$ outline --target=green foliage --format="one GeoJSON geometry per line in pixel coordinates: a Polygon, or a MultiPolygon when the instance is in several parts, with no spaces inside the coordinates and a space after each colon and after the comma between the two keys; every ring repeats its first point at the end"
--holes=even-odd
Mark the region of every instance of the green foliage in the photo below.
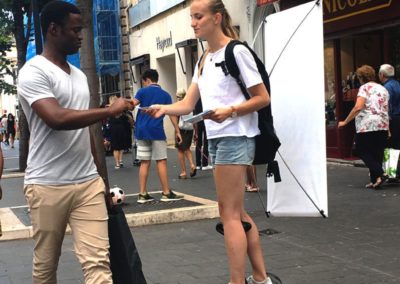
{"type": "Polygon", "coordinates": [[[7,11],[1,10],[0,13],[0,93],[9,94],[16,94],[16,87],[12,84],[10,84],[5,81],[5,77],[9,75],[15,79],[15,75],[13,71],[14,63],[9,60],[6,55],[8,51],[10,51],[13,44],[12,28],[13,26],[11,14],[7,11]]]}

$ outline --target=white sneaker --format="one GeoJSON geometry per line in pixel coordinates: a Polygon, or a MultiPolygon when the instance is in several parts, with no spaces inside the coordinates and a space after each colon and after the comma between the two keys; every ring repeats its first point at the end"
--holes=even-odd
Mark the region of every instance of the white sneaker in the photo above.
{"type": "Polygon", "coordinates": [[[255,281],[252,275],[250,276],[246,279],[248,284],[273,284],[270,278],[268,276],[264,281],[260,282],[255,281]]]}
{"type": "Polygon", "coordinates": [[[203,166],[202,170],[212,170],[213,168],[213,166],[209,165],[204,167],[203,166]]]}

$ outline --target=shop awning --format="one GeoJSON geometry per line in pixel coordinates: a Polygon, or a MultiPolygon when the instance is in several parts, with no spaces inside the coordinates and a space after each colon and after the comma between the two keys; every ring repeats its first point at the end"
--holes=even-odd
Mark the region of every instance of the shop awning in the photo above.
{"type": "Polygon", "coordinates": [[[143,54],[143,55],[130,59],[130,64],[132,65],[136,65],[148,63],[150,60],[150,54],[143,54]]]}
{"type": "Polygon", "coordinates": [[[196,40],[198,39],[188,39],[183,41],[182,41],[175,44],[175,47],[177,51],[181,66],[183,74],[187,75],[186,74],[186,72],[184,68],[181,56],[179,49],[180,48],[184,47],[197,46],[198,41],[196,40]]]}
{"type": "Polygon", "coordinates": [[[197,45],[197,39],[188,39],[183,41],[182,41],[175,44],[175,47],[178,48],[189,46],[193,46],[197,45]]]}

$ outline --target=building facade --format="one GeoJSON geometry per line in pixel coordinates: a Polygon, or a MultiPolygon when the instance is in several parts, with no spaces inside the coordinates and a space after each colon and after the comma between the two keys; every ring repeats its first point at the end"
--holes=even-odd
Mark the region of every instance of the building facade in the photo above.
{"type": "MultiPolygon", "coordinates": [[[[355,70],[363,64],[372,65],[377,71],[382,63],[388,63],[396,67],[396,74],[400,76],[400,12],[400,1],[382,0],[325,0],[318,2],[323,6],[324,16],[325,92],[327,153],[329,157],[352,158],[353,152],[355,128],[354,124],[339,130],[336,123],[345,118],[354,105],[358,87],[354,74],[355,70]]],[[[141,87],[140,76],[144,69],[152,67],[160,72],[160,85],[174,97],[176,89],[189,87],[196,62],[206,47],[206,43],[196,40],[190,25],[190,15],[189,6],[192,1],[172,0],[159,1],[155,0],[141,0],[131,2],[127,10],[129,15],[129,50],[132,92],[133,94],[141,87]]],[[[261,24],[267,15],[309,2],[305,0],[225,0],[224,2],[233,19],[233,23],[240,30],[240,39],[251,44],[258,33],[253,47],[262,59],[264,52],[263,26],[261,24]]],[[[169,139],[173,139],[173,131],[167,121],[169,139]]],[[[310,73],[310,84],[313,77],[310,73]]]]}

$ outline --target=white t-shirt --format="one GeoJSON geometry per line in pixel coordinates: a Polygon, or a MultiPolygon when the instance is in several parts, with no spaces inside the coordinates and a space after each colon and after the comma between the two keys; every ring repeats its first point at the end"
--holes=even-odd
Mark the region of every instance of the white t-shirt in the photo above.
{"type": "Polygon", "coordinates": [[[1,124],[5,132],[6,130],[7,132],[8,119],[9,118],[5,117],[1,119],[1,124]]]}
{"type": "Polygon", "coordinates": [[[27,119],[30,132],[29,152],[25,177],[25,184],[35,184],[58,185],[84,182],[98,176],[91,151],[89,131],[88,127],[76,130],[53,130],[32,110],[31,105],[38,100],[46,98],[55,98],[62,107],[71,109],[84,110],[89,108],[90,95],[86,76],[77,68],[70,64],[71,74],[67,73],[44,57],[39,55],[28,61],[20,71],[18,79],[18,96],[27,119]]]}
{"type": "MultiPolygon", "coordinates": [[[[214,64],[219,63],[225,60],[225,46],[214,53],[208,53],[205,59],[202,75],[198,78],[198,63],[196,66],[192,82],[197,83],[200,91],[203,106],[203,110],[214,109],[220,107],[228,107],[240,104],[246,100],[239,86],[233,77],[229,75],[225,75],[221,67],[218,67],[214,64]]],[[[211,120],[205,120],[205,124],[207,132],[208,139],[231,136],[241,136],[254,137],[260,133],[258,126],[258,113],[254,112],[246,115],[227,119],[223,123],[218,123],[211,120]]],[[[247,88],[263,83],[262,79],[259,73],[253,57],[245,46],[238,45],[234,47],[234,54],[241,76],[243,82],[247,88]]]]}

